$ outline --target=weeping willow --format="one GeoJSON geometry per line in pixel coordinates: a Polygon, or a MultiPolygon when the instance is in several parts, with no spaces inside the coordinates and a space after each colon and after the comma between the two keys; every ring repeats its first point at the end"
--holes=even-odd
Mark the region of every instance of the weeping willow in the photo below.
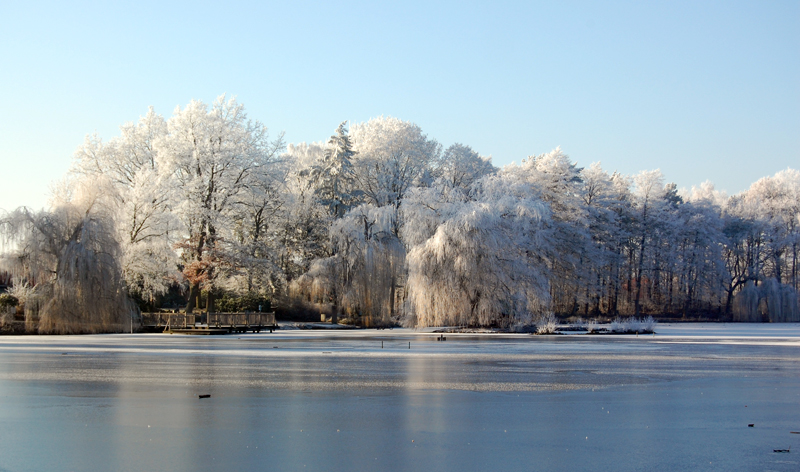
{"type": "Polygon", "coordinates": [[[750,322],[759,322],[763,321],[776,322],[795,322],[800,321],[800,310],[798,306],[798,298],[796,290],[790,285],[780,283],[775,279],[766,279],[761,285],[756,286],[752,281],[748,281],[744,288],[733,299],[733,315],[735,321],[750,322]]]}
{"type": "Polygon", "coordinates": [[[398,307],[401,303],[405,258],[405,251],[401,243],[395,239],[387,241],[368,241],[347,254],[338,254],[332,257],[316,261],[307,273],[295,280],[291,285],[292,295],[313,302],[328,302],[333,304],[333,311],[349,318],[364,326],[385,326],[397,324],[399,316],[398,307]]]}
{"type": "Polygon", "coordinates": [[[330,257],[315,261],[307,273],[292,282],[291,289],[294,296],[313,302],[330,303],[334,318],[340,315],[345,316],[357,324],[365,326],[385,326],[397,324],[400,318],[400,309],[404,293],[406,252],[402,243],[393,230],[397,225],[397,212],[394,206],[377,207],[365,204],[349,212],[344,218],[334,221],[330,230],[331,246],[335,253],[330,257]]]}
{"type": "Polygon", "coordinates": [[[488,204],[469,203],[438,227],[434,235],[424,243],[412,249],[409,254],[408,298],[409,309],[404,323],[408,326],[506,326],[531,323],[535,314],[541,315],[549,311],[549,286],[540,269],[543,265],[538,254],[543,246],[536,234],[542,230],[540,223],[543,217],[540,206],[535,202],[524,200],[505,199],[488,204]]]}
{"type": "Polygon", "coordinates": [[[344,309],[349,315],[361,318],[366,326],[386,326],[397,322],[398,290],[404,273],[405,253],[403,246],[398,240],[390,239],[385,241],[372,241],[361,248],[352,262],[354,268],[352,280],[344,294],[342,305],[344,309]]]}
{"type": "Polygon", "coordinates": [[[0,232],[3,242],[2,266],[18,280],[23,280],[33,287],[25,308],[27,330],[46,334],[58,334],[118,332],[130,327],[138,310],[125,293],[120,264],[120,247],[114,236],[113,223],[95,198],[85,199],[77,198],[60,204],[50,211],[32,212],[23,208],[8,214],[0,220],[0,232]]]}

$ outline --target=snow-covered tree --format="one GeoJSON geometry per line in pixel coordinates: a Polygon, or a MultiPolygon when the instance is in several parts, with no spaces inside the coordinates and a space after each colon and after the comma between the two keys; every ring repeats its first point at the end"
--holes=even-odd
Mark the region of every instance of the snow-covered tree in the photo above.
{"type": "Polygon", "coordinates": [[[271,142],[263,124],[248,119],[241,104],[222,96],[210,106],[195,100],[166,120],[151,109],[136,122],[123,124],[120,135],[105,142],[92,134],[76,152],[67,185],[60,188],[49,211],[34,213],[24,209],[2,216],[2,265],[14,275],[14,289],[23,296],[32,328],[39,314],[41,331],[69,332],[116,329],[132,309],[127,296],[153,302],[174,286],[189,287],[189,312],[200,303],[201,290],[207,290],[206,309],[212,309],[215,293],[318,303],[314,308],[346,316],[368,325],[403,321],[410,325],[500,325],[529,321],[533,315],[698,315],[743,320],[797,321],[800,281],[800,172],[790,169],[756,181],[747,191],[728,197],[707,182],[681,193],[656,170],[631,176],[605,172],[598,163],[582,169],[559,148],[498,169],[467,145],[454,144],[445,150],[415,124],[385,116],[347,127],[342,122],[328,141],[284,146],[281,137],[271,142]],[[91,297],[104,299],[88,308],[91,297]]]}
{"type": "Polygon", "coordinates": [[[634,251],[633,256],[636,266],[631,268],[633,272],[632,288],[634,288],[634,316],[639,316],[641,312],[642,290],[642,282],[651,246],[656,246],[653,236],[661,214],[667,201],[667,190],[665,186],[663,176],[660,170],[653,171],[642,171],[633,178],[634,186],[633,194],[635,225],[635,232],[632,240],[634,251]]]}
{"type": "Polygon", "coordinates": [[[359,318],[367,325],[386,325],[397,321],[397,288],[404,276],[406,251],[404,247],[393,231],[397,214],[393,206],[376,207],[371,204],[363,204],[351,210],[343,219],[335,221],[331,229],[331,241],[335,253],[332,258],[340,270],[334,273],[336,278],[337,296],[335,300],[344,313],[359,318]]]}
{"type": "Polygon", "coordinates": [[[711,201],[694,199],[678,206],[668,236],[665,240],[670,248],[668,262],[664,264],[668,275],[666,279],[668,295],[665,302],[669,309],[675,302],[684,316],[692,312],[707,312],[719,306],[725,277],[725,267],[722,259],[723,223],[719,208],[711,201]]]}
{"type": "Polygon", "coordinates": [[[332,221],[332,216],[319,201],[315,198],[313,184],[309,179],[308,169],[324,158],[325,143],[301,143],[294,145],[290,144],[282,158],[289,168],[286,178],[284,198],[286,202],[279,219],[279,265],[287,281],[291,282],[310,270],[313,261],[330,256],[329,227],[332,221]]]}
{"type": "Polygon", "coordinates": [[[730,198],[727,206],[726,243],[725,253],[727,266],[731,275],[727,290],[728,306],[733,306],[733,315],[741,320],[759,320],[763,317],[775,321],[800,320],[800,314],[796,310],[797,302],[777,302],[797,297],[798,273],[798,250],[800,246],[800,172],[788,168],[771,177],[765,177],[756,182],[745,192],[730,198]]]}
{"type": "Polygon", "coordinates": [[[75,154],[71,173],[89,179],[107,178],[111,183],[106,197],[115,210],[111,213],[122,253],[120,262],[128,291],[148,300],[166,291],[169,285],[177,280],[177,261],[171,234],[176,228],[176,222],[170,208],[173,190],[160,170],[156,156],[158,143],[167,135],[166,121],[151,108],[137,123],[127,123],[120,127],[121,135],[105,143],[96,135],[89,136],[75,154]]]}
{"type": "Polygon", "coordinates": [[[629,195],[629,182],[617,173],[610,175],[602,169],[599,163],[595,163],[580,172],[583,187],[580,193],[586,213],[587,227],[592,243],[587,249],[587,257],[583,258],[585,272],[583,288],[585,295],[584,315],[604,313],[617,316],[621,269],[624,263],[624,248],[629,236],[623,223],[627,218],[629,195]]]}
{"type": "Polygon", "coordinates": [[[497,170],[491,163],[491,157],[485,157],[480,155],[469,146],[456,143],[446,149],[436,164],[434,174],[443,185],[451,189],[458,188],[465,192],[469,190],[474,182],[486,175],[493,173],[497,170]]]}
{"type": "Polygon", "coordinates": [[[335,218],[341,218],[355,203],[360,193],[355,188],[355,176],[352,161],[355,154],[346,126],[346,122],[342,122],[338,127],[335,134],[329,138],[322,157],[308,171],[308,176],[313,186],[316,198],[327,208],[330,215],[335,218]]]}
{"type": "Polygon", "coordinates": [[[576,312],[579,303],[587,301],[580,298],[586,293],[580,289],[586,278],[584,270],[589,257],[588,252],[591,246],[586,210],[581,194],[583,187],[579,169],[559,147],[551,152],[529,157],[521,162],[520,166],[512,165],[504,167],[502,173],[511,175],[531,184],[537,196],[551,209],[552,218],[547,222],[553,232],[553,255],[549,258],[551,265],[549,272],[552,299],[555,309],[562,312],[576,312]]]}
{"type": "Polygon", "coordinates": [[[766,227],[765,248],[767,255],[765,271],[780,284],[787,282],[797,289],[798,279],[798,251],[800,247],[800,171],[789,169],[778,172],[775,176],[762,178],[753,184],[746,194],[745,199],[750,201],[751,206],[757,213],[750,216],[760,219],[766,227]]]}
{"type": "Polygon", "coordinates": [[[441,152],[441,146],[434,140],[427,137],[418,125],[390,117],[378,117],[367,122],[351,125],[351,136],[356,154],[354,158],[355,178],[358,189],[363,192],[366,202],[378,207],[389,205],[399,208],[401,201],[413,186],[429,184],[431,179],[431,168],[441,152]]]}
{"type": "Polygon", "coordinates": [[[549,218],[547,207],[537,198],[531,185],[507,175],[485,177],[476,183],[475,200],[453,203],[442,212],[443,220],[431,237],[411,249],[408,256],[409,273],[407,286],[410,308],[406,323],[413,326],[468,325],[507,325],[518,322],[530,322],[533,314],[549,310],[549,289],[547,275],[547,232],[545,223],[549,218]]]}
{"type": "Polygon", "coordinates": [[[0,260],[4,269],[13,274],[16,279],[34,287],[26,302],[26,326],[41,333],[73,333],[121,331],[131,325],[138,310],[126,295],[120,264],[121,256],[110,208],[106,204],[105,192],[109,189],[101,180],[74,182],[72,187],[62,189],[55,197],[50,211],[34,212],[21,208],[0,219],[0,232],[8,249],[0,260]]]}
{"type": "Polygon", "coordinates": [[[240,200],[246,189],[257,184],[253,181],[262,175],[261,169],[270,165],[282,146],[282,140],[269,141],[266,127],[259,122],[248,120],[243,106],[233,99],[227,100],[221,95],[210,107],[199,101],[193,101],[183,109],[177,108],[172,118],[167,121],[168,133],[159,143],[157,155],[158,166],[171,180],[171,184],[179,189],[173,209],[184,226],[185,236],[181,245],[184,261],[184,274],[190,282],[189,302],[186,309],[191,312],[196,305],[201,288],[213,289],[219,270],[229,270],[234,258],[224,243],[231,236],[225,232],[233,226],[236,214],[241,210],[240,200]]]}
{"type": "Polygon", "coordinates": [[[291,163],[282,158],[267,166],[260,166],[238,199],[238,209],[233,216],[234,224],[233,238],[228,242],[235,262],[233,269],[230,273],[234,289],[240,292],[257,293],[270,298],[274,297],[285,288],[286,280],[280,264],[282,249],[282,234],[283,224],[286,220],[287,205],[289,200],[286,185],[291,169],[291,163]]]}

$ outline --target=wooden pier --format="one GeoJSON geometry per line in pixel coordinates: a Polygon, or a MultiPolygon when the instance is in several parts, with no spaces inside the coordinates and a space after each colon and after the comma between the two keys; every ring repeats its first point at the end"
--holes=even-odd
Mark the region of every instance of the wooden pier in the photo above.
{"type": "Polygon", "coordinates": [[[249,331],[257,333],[263,330],[271,331],[278,329],[274,313],[211,313],[196,314],[190,313],[142,313],[142,329],[147,332],[163,332],[181,334],[206,335],[217,334],[244,333],[249,331]]]}

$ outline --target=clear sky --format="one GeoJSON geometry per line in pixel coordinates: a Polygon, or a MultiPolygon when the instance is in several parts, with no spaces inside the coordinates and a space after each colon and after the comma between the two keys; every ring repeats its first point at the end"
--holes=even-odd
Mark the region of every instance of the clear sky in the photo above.
{"type": "Polygon", "coordinates": [[[287,142],[325,140],[342,120],[363,121],[386,114],[416,123],[445,146],[458,142],[469,145],[501,166],[559,146],[583,167],[599,160],[607,170],[631,174],[660,167],[667,179],[685,188],[709,180],[728,193],[739,193],[757,179],[789,167],[800,168],[800,1],[540,2],[434,2],[204,2],[195,0],[187,2],[5,2],[0,20],[0,85],[4,94],[0,112],[0,208],[45,206],[51,182],[63,176],[85,135],[97,131],[105,140],[117,135],[120,124],[138,119],[151,104],[165,117],[194,98],[210,102],[223,93],[236,96],[252,117],[265,123],[274,134],[285,130],[287,142]]]}

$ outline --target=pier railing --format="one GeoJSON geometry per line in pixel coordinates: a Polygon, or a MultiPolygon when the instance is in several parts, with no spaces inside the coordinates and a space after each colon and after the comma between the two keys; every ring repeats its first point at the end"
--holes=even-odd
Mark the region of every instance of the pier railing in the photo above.
{"type": "Polygon", "coordinates": [[[259,313],[208,313],[208,326],[221,327],[258,326],[276,326],[275,313],[259,313]]]}
{"type": "Polygon", "coordinates": [[[270,313],[256,312],[234,313],[202,313],[198,314],[190,313],[166,313],[154,312],[152,313],[142,313],[142,326],[149,329],[162,328],[166,330],[173,329],[190,329],[196,327],[229,329],[250,328],[271,328],[277,326],[274,312],[270,313]]]}

